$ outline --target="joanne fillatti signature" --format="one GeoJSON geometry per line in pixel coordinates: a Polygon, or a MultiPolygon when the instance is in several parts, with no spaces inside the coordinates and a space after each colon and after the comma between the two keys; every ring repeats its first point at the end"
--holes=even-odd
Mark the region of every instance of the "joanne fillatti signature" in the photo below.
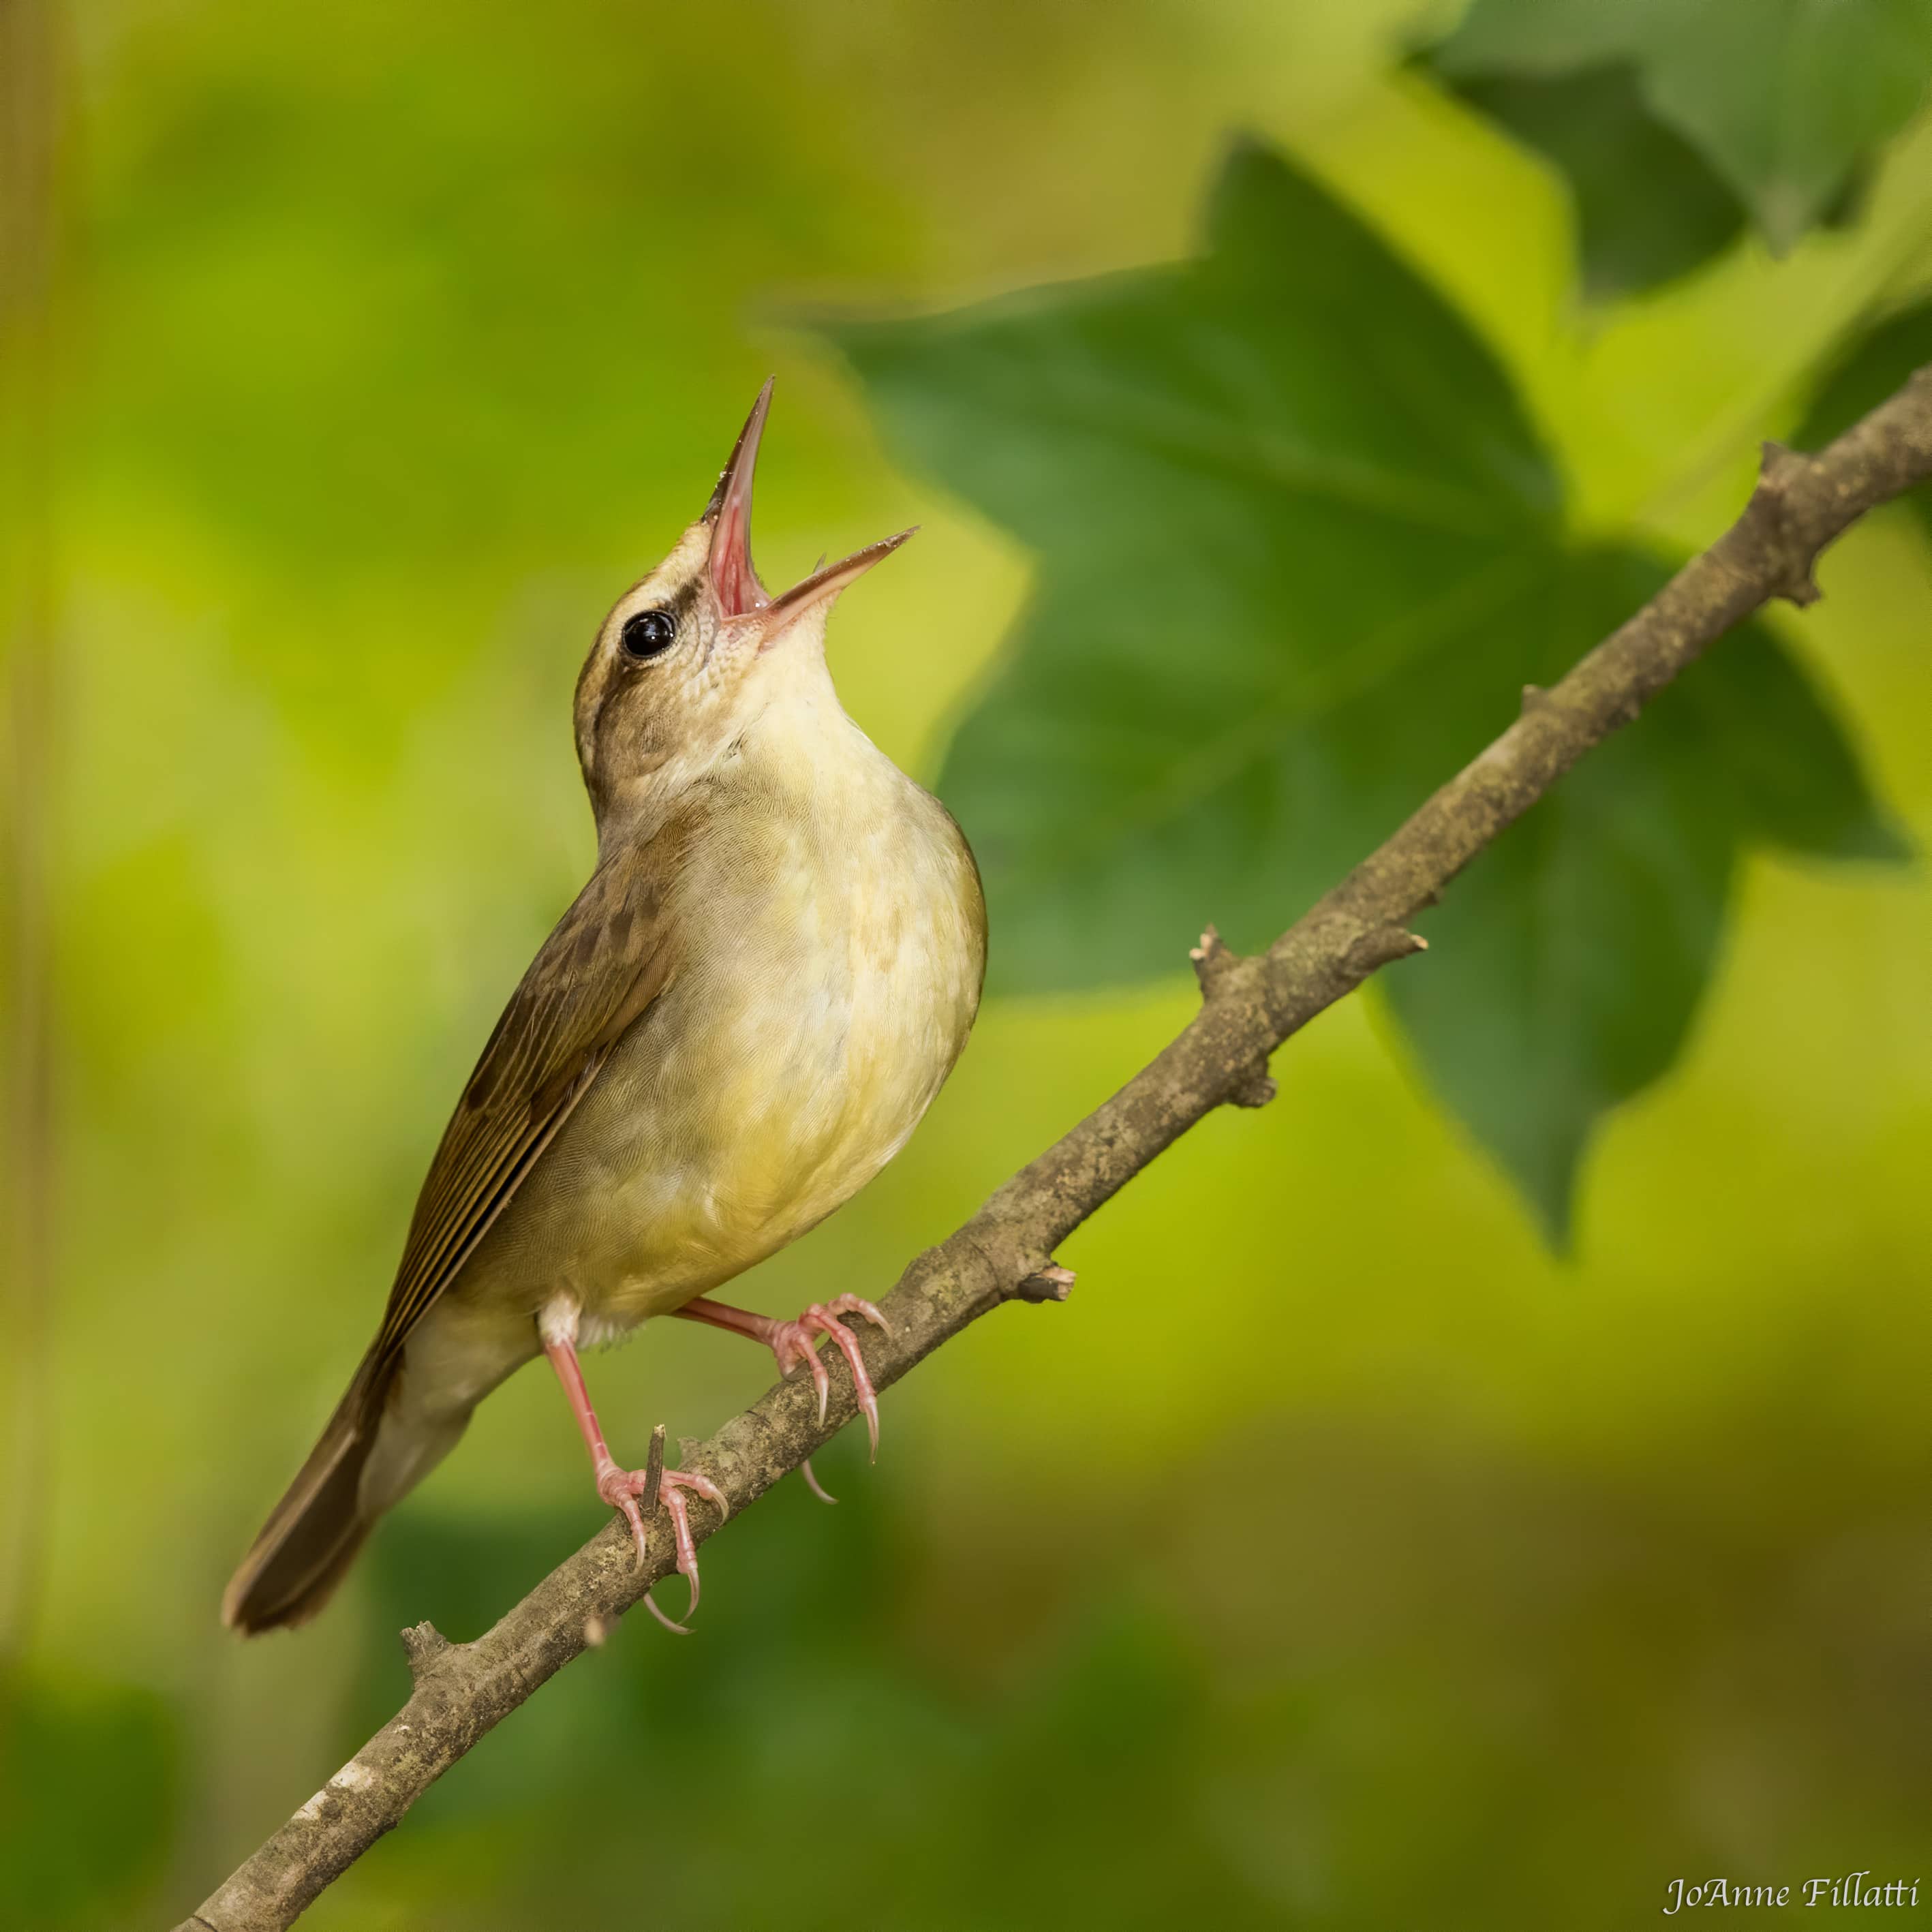
{"type": "Polygon", "coordinates": [[[1917,1906],[1919,1880],[1876,1881],[1868,1871],[1860,1871],[1837,1878],[1814,1878],[1793,1884],[1752,1886],[1718,1877],[1694,1883],[1679,1878],[1669,1881],[1663,1913],[1670,1916],[1688,1906],[1917,1906]]]}

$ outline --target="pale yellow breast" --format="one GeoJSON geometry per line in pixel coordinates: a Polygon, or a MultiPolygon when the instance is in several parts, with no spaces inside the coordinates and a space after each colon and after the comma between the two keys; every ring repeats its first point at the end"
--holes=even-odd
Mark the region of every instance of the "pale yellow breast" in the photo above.
{"type": "MultiPolygon", "coordinates": [[[[632,1191],[660,1204],[664,1219],[637,1270],[640,1286],[653,1300],[709,1256],[733,1273],[812,1226],[870,1179],[904,1142],[957,1058],[976,1006],[981,961],[976,885],[952,828],[929,801],[902,780],[868,814],[745,814],[696,862],[704,905],[692,927],[704,962],[694,967],[676,1080],[680,1139],[694,1144],[698,1156],[677,1180],[660,1176],[644,1149],[632,1191]]],[[[641,1036],[640,1058],[659,1079],[664,1072],[641,1036]]]]}
{"type": "Polygon", "coordinates": [[[797,1237],[850,1198],[903,1145],[958,1056],[976,1008],[984,960],[984,915],[970,852],[944,808],[890,764],[839,714],[838,734],[795,748],[772,746],[722,794],[694,838],[675,892],[680,964],[670,988],[620,1046],[512,1208],[490,1259],[489,1300],[518,1307],[568,1287],[595,1324],[620,1328],[710,1290],[797,1237]]]}

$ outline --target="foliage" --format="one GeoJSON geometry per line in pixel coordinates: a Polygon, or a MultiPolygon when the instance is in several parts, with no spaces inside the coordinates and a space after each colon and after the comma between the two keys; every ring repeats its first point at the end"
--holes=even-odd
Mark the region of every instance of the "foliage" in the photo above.
{"type": "Polygon", "coordinates": [[[1480,70],[1459,77],[1436,62],[1432,68],[1465,101],[1548,159],[1562,174],[1574,199],[1580,270],[1585,296],[1600,301],[1656,287],[1695,269],[1729,246],[1741,232],[1748,219],[1744,205],[1694,146],[1648,110],[1630,66],[1620,63],[1549,75],[1480,70]]]}
{"type": "Polygon", "coordinates": [[[1434,64],[1451,77],[1596,82],[1588,106],[1606,114],[1615,138],[1606,144],[1546,129],[1563,97],[1504,93],[1503,118],[1576,168],[1580,197],[1586,208],[1586,248],[1600,284],[1608,270],[1613,286],[1641,286],[1695,260],[1700,235],[1708,254],[1728,238],[1702,172],[1667,137],[1673,130],[1737,196],[1774,248],[1787,249],[1844,199],[1860,169],[1922,104],[1932,62],[1932,0],[1477,0],[1455,32],[1433,52],[1434,64]],[[1639,178],[1648,193],[1616,194],[1602,179],[1606,159],[1659,170],[1639,178]],[[1636,259],[1612,266],[1626,247],[1636,259]],[[1659,208],[1676,202],[1675,218],[1659,208]]]}
{"type": "MultiPolygon", "coordinates": [[[[1008,665],[954,737],[940,789],[976,836],[998,932],[994,986],[1034,991],[1113,982],[1168,970],[1210,917],[1243,945],[1262,945],[1505,725],[1519,693],[1552,682],[1654,590],[1662,574],[1634,553],[1567,540],[1558,478],[1502,368],[1464,322],[1356,218],[1274,154],[1247,146],[1229,162],[1213,200],[1199,261],[922,320],[847,323],[835,332],[901,448],[1040,552],[1041,578],[1008,665]]],[[[1423,928],[1434,950],[1390,978],[1391,996],[1432,1082],[1516,1177],[1554,1236],[1564,1238],[1578,1157],[1603,1112],[1658,1077],[1679,1048],[1712,969],[1737,852],[1754,839],[1826,857],[1898,856],[1837,725],[1771,631],[1752,626],[1485,855],[1423,928]]]]}

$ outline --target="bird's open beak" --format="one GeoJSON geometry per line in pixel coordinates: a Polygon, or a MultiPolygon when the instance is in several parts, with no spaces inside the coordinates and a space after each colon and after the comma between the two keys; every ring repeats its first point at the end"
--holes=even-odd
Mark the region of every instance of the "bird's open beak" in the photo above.
{"type": "Polygon", "coordinates": [[[760,391],[705,512],[704,521],[712,526],[709,563],[712,587],[722,614],[728,618],[745,615],[766,607],[771,602],[753,566],[750,547],[750,517],[757,458],[776,379],[768,379],[760,391]]]}
{"type": "Polygon", "coordinates": [[[750,518],[757,457],[770,404],[774,380],[769,378],[758,394],[702,520],[712,528],[708,568],[720,613],[727,620],[757,616],[766,644],[772,641],[807,610],[836,596],[914,534],[911,529],[871,544],[837,563],[820,569],[774,599],[768,595],[754,566],[750,548],[750,518]]]}

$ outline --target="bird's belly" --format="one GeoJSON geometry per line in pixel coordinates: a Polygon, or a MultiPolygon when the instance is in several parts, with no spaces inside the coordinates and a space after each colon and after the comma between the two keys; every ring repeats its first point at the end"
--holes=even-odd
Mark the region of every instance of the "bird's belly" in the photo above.
{"type": "Polygon", "coordinates": [[[464,1274],[461,1297],[532,1310],[560,1289],[577,1297],[592,1340],[674,1309],[770,1255],[829,1215],[880,1170],[915,1127],[962,1046],[976,1003],[980,966],[976,937],[961,920],[934,918],[928,928],[872,948],[800,944],[799,933],[748,932],[704,972],[680,980],[627,1035],[464,1274]]]}
{"type": "Polygon", "coordinates": [[[884,1068],[869,1054],[854,1054],[795,1010],[772,1010],[760,1018],[740,1013],[734,1024],[742,1053],[716,1055],[700,1093],[691,1094],[678,1153],[670,1160],[656,1108],[640,1106],[628,1118],[633,1132],[610,1149],[611,1240],[604,1256],[605,1292],[592,1287],[586,1306],[622,1324],[677,1306],[774,1252],[828,1216],[880,1170],[913,1130],[946,1070],[913,1063],[884,1068]]]}

